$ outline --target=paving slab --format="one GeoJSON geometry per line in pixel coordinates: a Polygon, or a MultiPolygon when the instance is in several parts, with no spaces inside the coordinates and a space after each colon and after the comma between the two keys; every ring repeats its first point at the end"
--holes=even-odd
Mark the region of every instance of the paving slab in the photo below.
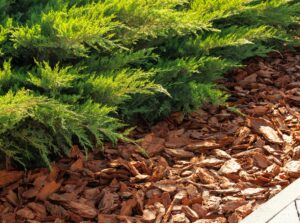
{"type": "Polygon", "coordinates": [[[291,203],[285,208],[271,219],[268,223],[282,223],[286,222],[291,223],[300,223],[297,210],[295,201],[291,203]]]}
{"type": "Polygon", "coordinates": [[[252,213],[243,220],[242,219],[241,223],[300,223],[299,217],[300,203],[300,179],[298,179],[288,186],[283,190],[268,201],[260,206],[252,213]]]}

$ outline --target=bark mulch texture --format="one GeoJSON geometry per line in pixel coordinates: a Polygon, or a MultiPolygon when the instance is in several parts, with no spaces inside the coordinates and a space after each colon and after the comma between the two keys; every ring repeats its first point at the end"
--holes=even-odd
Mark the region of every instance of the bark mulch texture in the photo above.
{"type": "Polygon", "coordinates": [[[228,107],[219,107],[209,106],[191,113],[185,117],[179,113],[175,113],[167,120],[160,122],[147,131],[138,128],[133,137],[144,140],[139,143],[148,153],[150,157],[145,157],[137,145],[121,144],[115,149],[110,144],[105,145],[105,151],[90,153],[87,158],[74,145],[69,157],[53,163],[51,171],[47,169],[37,169],[25,172],[0,170],[0,218],[2,222],[56,222],[84,222],[113,223],[121,222],[172,223],[237,223],[261,204],[279,192],[300,175],[300,56],[295,53],[273,54],[266,59],[257,58],[250,61],[248,66],[227,75],[227,80],[221,81],[231,95],[228,107]]]}

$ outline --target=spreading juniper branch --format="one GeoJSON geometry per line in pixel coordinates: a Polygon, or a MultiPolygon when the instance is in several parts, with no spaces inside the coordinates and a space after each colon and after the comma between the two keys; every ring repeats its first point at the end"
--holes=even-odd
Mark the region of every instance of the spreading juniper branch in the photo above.
{"type": "Polygon", "coordinates": [[[173,111],[189,112],[206,103],[225,104],[227,97],[213,82],[221,77],[226,72],[241,65],[243,59],[253,56],[264,56],[269,52],[280,49],[284,45],[292,46],[300,43],[293,37],[299,32],[300,2],[293,0],[270,0],[266,1],[248,0],[154,0],[150,1],[140,0],[46,0],[42,2],[37,0],[0,0],[0,85],[0,156],[5,156],[25,166],[34,166],[49,165],[52,158],[67,154],[72,144],[76,143],[86,152],[96,147],[101,147],[104,141],[111,141],[115,143],[126,138],[121,130],[142,119],[149,124],[166,117],[173,111]]]}

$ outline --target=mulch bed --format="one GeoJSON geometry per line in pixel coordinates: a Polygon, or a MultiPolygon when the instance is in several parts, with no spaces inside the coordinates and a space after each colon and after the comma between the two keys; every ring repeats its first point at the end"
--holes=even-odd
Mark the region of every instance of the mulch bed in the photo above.
{"type": "Polygon", "coordinates": [[[300,56],[295,53],[286,53],[282,55],[276,53],[265,59],[260,58],[252,59],[247,67],[237,70],[227,75],[227,80],[221,81],[231,95],[228,107],[208,106],[184,116],[180,113],[175,113],[168,119],[157,124],[147,131],[138,128],[132,137],[144,140],[139,143],[148,153],[150,157],[146,157],[138,146],[130,144],[120,144],[115,148],[106,143],[104,152],[96,151],[85,157],[75,145],[72,149],[69,157],[53,163],[51,172],[47,168],[31,170],[27,172],[0,170],[0,218],[2,222],[56,222],[84,222],[113,223],[121,222],[178,223],[237,223],[261,204],[279,192],[300,175],[300,91],[300,56]]]}

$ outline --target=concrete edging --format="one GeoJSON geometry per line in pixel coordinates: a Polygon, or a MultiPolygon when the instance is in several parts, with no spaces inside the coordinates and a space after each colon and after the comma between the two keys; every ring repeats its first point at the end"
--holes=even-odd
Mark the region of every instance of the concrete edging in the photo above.
{"type": "Polygon", "coordinates": [[[269,221],[292,202],[300,196],[300,179],[298,179],[295,181],[265,203],[261,205],[253,212],[249,215],[243,220],[239,223],[266,223],[269,221]]]}

